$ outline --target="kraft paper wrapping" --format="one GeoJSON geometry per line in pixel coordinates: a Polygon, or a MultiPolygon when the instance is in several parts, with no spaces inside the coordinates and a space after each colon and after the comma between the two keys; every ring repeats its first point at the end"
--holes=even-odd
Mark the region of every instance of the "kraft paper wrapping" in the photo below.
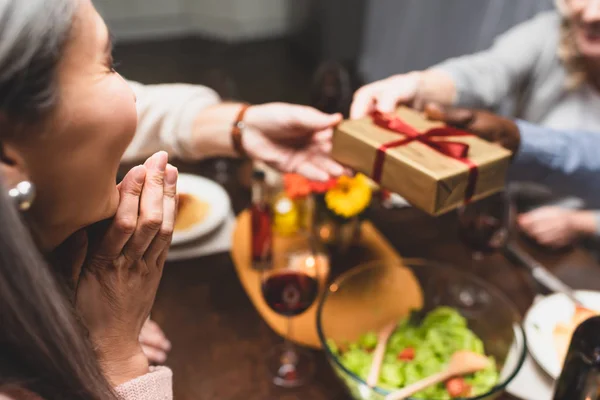
{"type": "MultiPolygon", "coordinates": [[[[400,147],[389,149],[386,154],[380,186],[399,194],[416,207],[432,215],[440,215],[464,204],[469,175],[469,167],[463,163],[447,156],[418,141],[414,141],[400,147]]],[[[337,161],[369,176],[372,175],[377,149],[383,144],[403,139],[403,135],[380,127],[373,124],[370,117],[358,120],[344,121],[337,128],[334,134],[332,155],[337,161]]],[[[495,144],[492,144],[474,136],[449,137],[448,140],[469,144],[468,158],[478,166],[478,177],[472,202],[503,190],[507,171],[510,163],[511,152],[495,144]]],[[[421,113],[402,106],[395,114],[421,133],[445,124],[428,120],[421,113]]]]}

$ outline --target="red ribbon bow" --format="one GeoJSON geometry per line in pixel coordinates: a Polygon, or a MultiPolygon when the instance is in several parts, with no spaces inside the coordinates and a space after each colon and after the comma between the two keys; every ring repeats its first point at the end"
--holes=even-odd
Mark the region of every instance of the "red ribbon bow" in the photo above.
{"type": "Polygon", "coordinates": [[[375,125],[405,136],[403,139],[383,144],[378,148],[373,169],[372,177],[375,182],[380,183],[382,178],[383,168],[386,153],[390,149],[406,145],[412,142],[417,141],[451,158],[461,162],[469,167],[469,177],[467,187],[465,191],[465,202],[470,201],[475,193],[476,186],[478,175],[478,169],[477,165],[467,158],[469,149],[469,145],[459,142],[448,140],[441,140],[436,138],[441,138],[457,136],[472,136],[470,133],[451,127],[446,126],[432,129],[422,133],[407,124],[399,118],[378,112],[373,112],[372,117],[375,125]]]}

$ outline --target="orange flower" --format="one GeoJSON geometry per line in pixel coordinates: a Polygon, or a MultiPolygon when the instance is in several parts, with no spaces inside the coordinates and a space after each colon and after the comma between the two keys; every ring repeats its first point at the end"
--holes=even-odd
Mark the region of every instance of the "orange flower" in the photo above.
{"type": "Polygon", "coordinates": [[[313,193],[316,193],[321,194],[326,192],[330,189],[336,186],[337,182],[337,179],[331,179],[325,182],[315,181],[311,181],[310,184],[311,189],[313,193]]]}
{"type": "Polygon", "coordinates": [[[308,196],[311,192],[311,186],[309,180],[303,176],[298,174],[284,174],[284,188],[287,196],[291,199],[295,199],[304,197],[308,196]]]}
{"type": "Polygon", "coordinates": [[[319,181],[312,181],[299,174],[288,173],[284,175],[284,189],[287,196],[291,199],[295,199],[305,197],[313,193],[322,194],[335,187],[338,180],[333,178],[325,182],[319,181]]]}

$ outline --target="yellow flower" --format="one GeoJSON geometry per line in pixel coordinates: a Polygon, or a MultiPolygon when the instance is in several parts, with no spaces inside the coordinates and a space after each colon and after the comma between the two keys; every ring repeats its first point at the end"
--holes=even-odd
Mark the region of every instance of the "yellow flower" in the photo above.
{"type": "Polygon", "coordinates": [[[334,187],[328,190],[325,196],[325,201],[328,208],[338,215],[346,218],[350,218],[359,214],[367,208],[371,200],[372,192],[366,176],[358,174],[353,178],[345,176],[340,177],[334,187]]]}

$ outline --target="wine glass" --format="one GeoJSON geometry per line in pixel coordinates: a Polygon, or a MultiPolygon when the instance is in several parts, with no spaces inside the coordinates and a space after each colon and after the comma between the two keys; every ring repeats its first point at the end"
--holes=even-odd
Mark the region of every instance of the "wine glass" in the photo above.
{"type": "Polygon", "coordinates": [[[508,241],[515,219],[515,207],[507,192],[502,192],[476,202],[471,203],[463,207],[458,210],[459,229],[459,236],[464,243],[472,250],[472,257],[474,261],[481,261],[486,254],[491,254],[504,247],[508,241]]]}
{"type": "MultiPolygon", "coordinates": [[[[478,268],[482,263],[485,255],[492,254],[505,246],[510,238],[516,216],[515,207],[507,191],[492,195],[484,199],[465,205],[458,210],[459,236],[464,243],[471,249],[472,260],[471,265],[472,273],[480,272],[478,268]]],[[[485,293],[471,287],[457,287],[455,291],[456,300],[464,307],[470,307],[474,310],[482,308],[477,305],[484,306],[489,301],[485,293]]]]}
{"type": "Polygon", "coordinates": [[[311,307],[317,298],[324,271],[329,263],[328,257],[313,246],[307,245],[293,248],[286,255],[285,262],[280,264],[276,263],[272,268],[261,272],[261,288],[264,300],[273,311],[287,318],[287,334],[283,343],[275,347],[270,353],[267,358],[268,367],[273,377],[273,382],[278,386],[289,388],[301,386],[311,378],[314,372],[314,360],[310,353],[293,345],[290,339],[292,332],[292,318],[301,314],[311,307]]]}

